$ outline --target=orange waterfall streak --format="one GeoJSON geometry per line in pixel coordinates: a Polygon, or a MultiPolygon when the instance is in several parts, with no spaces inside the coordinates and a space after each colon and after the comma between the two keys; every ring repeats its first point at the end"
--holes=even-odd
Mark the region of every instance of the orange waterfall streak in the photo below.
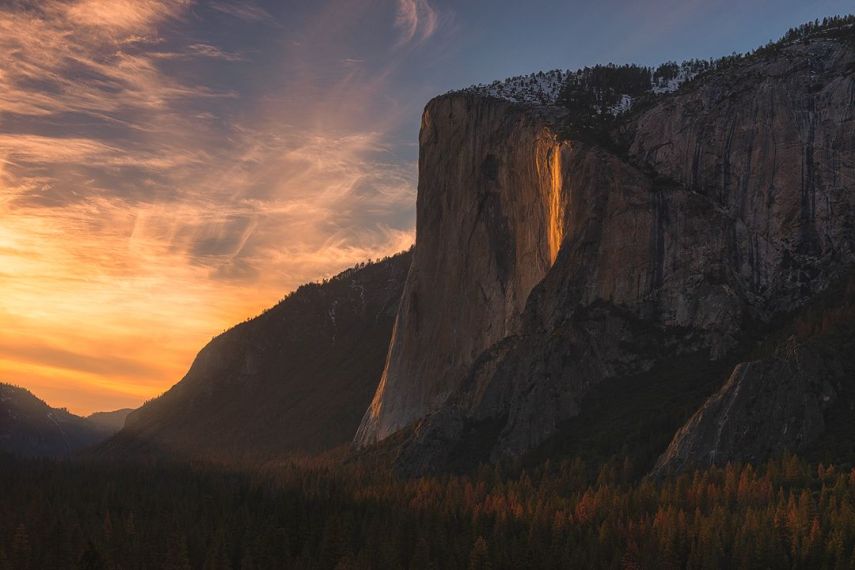
{"type": "Polygon", "coordinates": [[[550,263],[555,263],[564,235],[564,215],[562,199],[563,176],[562,175],[560,146],[555,146],[550,152],[549,168],[550,174],[550,186],[548,200],[548,240],[550,259],[550,263]]]}

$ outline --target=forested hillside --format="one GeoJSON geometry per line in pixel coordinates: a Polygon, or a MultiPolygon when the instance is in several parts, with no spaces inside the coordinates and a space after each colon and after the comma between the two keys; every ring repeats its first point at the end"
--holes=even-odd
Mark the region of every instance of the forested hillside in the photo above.
{"type": "Polygon", "coordinates": [[[383,260],[361,264],[323,282],[303,285],[266,312],[221,334],[202,349],[185,377],[168,391],[128,416],[124,429],[97,450],[99,456],[120,459],[136,456],[170,456],[174,458],[202,458],[226,461],[278,458],[291,454],[316,454],[349,444],[381,373],[411,253],[405,252],[383,260]]]}
{"type": "Polygon", "coordinates": [[[659,482],[633,479],[631,463],[614,461],[597,468],[577,460],[545,465],[528,472],[483,468],[468,476],[447,476],[402,480],[384,471],[356,468],[334,470],[290,465],[249,472],[199,466],[74,464],[0,462],[0,570],[84,568],[245,569],[469,568],[474,569],[572,568],[855,568],[855,468],[808,464],[791,455],[759,466],[730,465],[659,482]]]}

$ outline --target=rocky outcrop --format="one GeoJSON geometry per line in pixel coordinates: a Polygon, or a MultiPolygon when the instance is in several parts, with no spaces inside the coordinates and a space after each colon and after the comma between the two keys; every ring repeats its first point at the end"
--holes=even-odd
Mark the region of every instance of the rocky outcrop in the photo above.
{"type": "Polygon", "coordinates": [[[652,474],[662,475],[689,467],[707,466],[728,461],[749,462],[761,460],[785,451],[803,451],[821,435],[825,427],[824,411],[835,402],[837,396],[834,386],[844,373],[840,364],[826,359],[808,347],[797,345],[793,339],[788,348],[772,358],[741,363],[737,365],[721,390],[709,399],[693,417],[678,431],[669,447],[657,462],[652,474]]]}
{"type": "Polygon", "coordinates": [[[850,273],[796,313],[756,350],[755,358],[737,364],[721,389],[709,398],[691,418],[677,431],[666,451],[660,456],[652,472],[654,476],[731,461],[742,462],[756,461],[788,451],[798,452],[822,461],[844,461],[851,446],[851,438],[842,450],[839,442],[847,440],[852,411],[855,407],[855,273],[850,273]],[[832,452],[832,457],[824,456],[814,448],[822,448],[824,453],[832,452]]]}
{"type": "MultiPolygon", "coordinates": [[[[407,427],[398,461],[416,471],[439,468],[468,440],[477,439],[488,460],[519,456],[559,433],[595,385],[644,372],[682,354],[700,354],[712,359],[730,359],[779,316],[799,308],[832,283],[855,259],[855,200],[850,189],[855,176],[855,80],[855,54],[848,43],[818,39],[798,43],[715,70],[643,109],[624,116],[603,140],[564,134],[559,110],[510,103],[472,94],[448,94],[429,103],[422,125],[417,245],[383,379],[358,433],[357,444],[369,444],[407,427]]],[[[750,365],[748,379],[790,366],[780,362],[750,365]]],[[[814,420],[805,419],[806,434],[818,428],[814,420]]],[[[799,390],[814,385],[798,380],[799,390]]]]}

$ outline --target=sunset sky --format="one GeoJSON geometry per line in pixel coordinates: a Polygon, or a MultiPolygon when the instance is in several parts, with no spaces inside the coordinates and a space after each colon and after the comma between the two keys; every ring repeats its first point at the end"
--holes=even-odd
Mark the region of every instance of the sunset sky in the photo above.
{"type": "Polygon", "coordinates": [[[1,0],[0,5],[0,345],[0,380],[24,386],[46,401],[82,414],[140,404],[178,382],[203,344],[227,328],[271,305],[300,283],[331,275],[363,259],[380,257],[407,248],[414,238],[417,134],[421,109],[429,98],[447,90],[542,69],[571,68],[604,62],[654,64],[670,59],[718,56],[755,47],[808,19],[851,11],[851,1],[763,0],[538,1],[496,0],[300,0],[1,0]]]}

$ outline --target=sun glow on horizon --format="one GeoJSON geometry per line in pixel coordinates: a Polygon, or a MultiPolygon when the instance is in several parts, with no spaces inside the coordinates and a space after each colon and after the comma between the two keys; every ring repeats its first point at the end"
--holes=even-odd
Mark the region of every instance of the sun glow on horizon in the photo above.
{"type": "MultiPolygon", "coordinates": [[[[257,280],[251,284],[211,279],[211,268],[195,265],[182,254],[163,251],[163,244],[146,242],[138,233],[115,222],[105,225],[110,229],[80,231],[66,210],[61,218],[49,219],[41,212],[31,215],[3,211],[0,216],[0,288],[4,293],[0,300],[0,380],[27,387],[50,404],[83,414],[123,407],[134,407],[168,389],[185,374],[197,352],[215,335],[275,304],[286,293],[310,278],[288,283],[285,279],[257,280]]],[[[318,274],[317,278],[328,276],[350,264],[363,252],[343,249],[338,257],[314,259],[315,267],[325,263],[329,269],[318,274]]],[[[408,243],[405,235],[393,248],[404,248],[408,243]]]]}
{"type": "Polygon", "coordinates": [[[107,224],[109,230],[82,230],[76,226],[84,220],[70,218],[68,210],[56,219],[45,218],[44,212],[28,215],[3,211],[0,226],[0,316],[4,325],[0,335],[0,379],[29,388],[53,406],[66,407],[82,415],[105,409],[135,406],[165,390],[181,378],[201,346],[214,335],[270,305],[283,294],[271,285],[256,288],[250,297],[237,285],[209,280],[206,268],[194,266],[178,255],[149,250],[132,238],[133,234],[116,221],[107,224]]]}

